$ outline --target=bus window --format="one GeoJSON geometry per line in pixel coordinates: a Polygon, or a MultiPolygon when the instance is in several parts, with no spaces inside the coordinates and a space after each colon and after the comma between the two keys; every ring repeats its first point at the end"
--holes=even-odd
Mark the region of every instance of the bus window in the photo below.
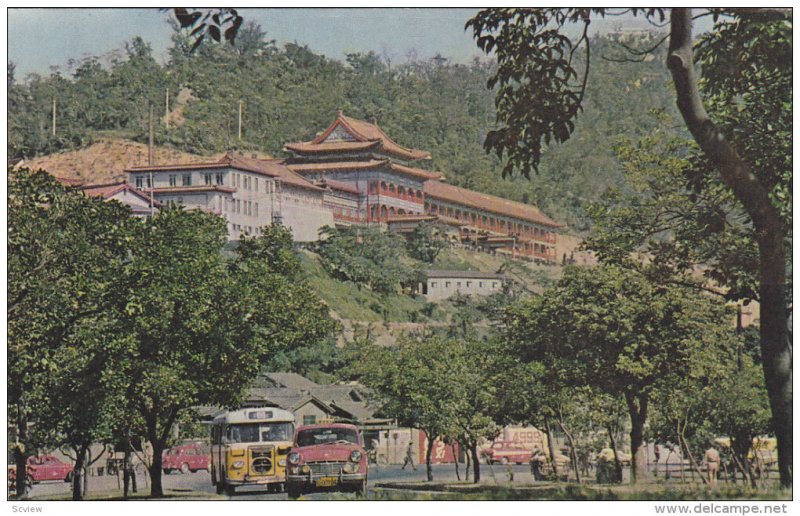
{"type": "Polygon", "coordinates": [[[239,425],[231,425],[228,429],[228,441],[231,443],[259,442],[259,424],[241,424],[239,425]]]}
{"type": "Polygon", "coordinates": [[[252,423],[232,425],[228,427],[228,443],[235,443],[264,442],[283,441],[291,441],[293,430],[293,423],[281,422],[283,423],[252,423]]]}

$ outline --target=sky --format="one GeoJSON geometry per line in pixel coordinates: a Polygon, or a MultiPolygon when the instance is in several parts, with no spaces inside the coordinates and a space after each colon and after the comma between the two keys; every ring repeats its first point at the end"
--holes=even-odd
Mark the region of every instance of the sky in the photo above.
{"type": "MultiPolygon", "coordinates": [[[[426,9],[422,8],[356,9],[273,8],[269,9],[239,9],[240,14],[246,19],[259,23],[269,38],[281,43],[294,42],[307,45],[314,51],[335,59],[344,59],[346,53],[374,51],[389,58],[394,62],[405,62],[409,57],[430,58],[438,53],[456,62],[468,62],[481,54],[470,34],[464,30],[464,23],[477,12],[477,8],[426,9]]],[[[167,21],[171,15],[152,7],[137,9],[109,9],[89,8],[67,9],[8,9],[8,59],[16,64],[17,77],[22,78],[31,73],[48,74],[54,66],[64,67],[70,59],[78,60],[91,55],[100,56],[123,47],[125,42],[138,35],[151,44],[157,58],[164,62],[172,31],[167,21]]],[[[633,28],[651,28],[644,20],[624,16],[592,21],[592,31],[607,31],[618,27],[633,28]]]]}

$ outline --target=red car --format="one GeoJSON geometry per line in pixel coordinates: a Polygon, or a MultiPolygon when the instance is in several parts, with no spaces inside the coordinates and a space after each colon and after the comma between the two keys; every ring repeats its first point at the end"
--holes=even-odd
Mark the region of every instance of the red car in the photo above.
{"type": "Polygon", "coordinates": [[[198,443],[187,444],[175,446],[165,451],[162,461],[162,468],[164,473],[168,474],[176,470],[180,470],[184,474],[201,470],[210,470],[210,454],[208,448],[202,444],[198,443]]]}
{"type": "MultiPolygon", "coordinates": [[[[50,455],[30,456],[27,462],[27,477],[30,484],[46,481],[60,481],[69,482],[73,474],[73,465],[63,462],[54,456],[50,455]]],[[[10,482],[16,477],[16,470],[15,466],[10,466],[8,471],[10,482]]]]}
{"type": "Polygon", "coordinates": [[[486,460],[488,464],[492,464],[496,462],[503,464],[511,463],[522,464],[527,464],[531,461],[532,455],[531,450],[527,449],[520,443],[508,441],[495,441],[488,447],[483,449],[481,454],[486,460]]]}
{"type": "Polygon", "coordinates": [[[305,493],[316,491],[352,491],[362,495],[366,492],[368,471],[367,457],[362,436],[355,425],[335,423],[302,426],[296,430],[291,450],[287,457],[288,464],[287,473],[287,492],[290,499],[295,499],[305,493]]]}

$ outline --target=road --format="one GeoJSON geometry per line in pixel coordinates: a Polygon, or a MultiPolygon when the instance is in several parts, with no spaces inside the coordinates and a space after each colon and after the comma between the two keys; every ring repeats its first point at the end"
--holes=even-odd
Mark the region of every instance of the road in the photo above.
{"type": "MultiPolygon", "coordinates": [[[[177,495],[191,500],[193,493],[197,493],[197,498],[230,498],[225,495],[216,495],[209,474],[205,471],[185,474],[174,473],[161,477],[166,495],[177,495]]],[[[424,481],[426,477],[424,465],[418,466],[416,472],[408,468],[403,470],[400,465],[376,466],[372,465],[369,474],[369,486],[373,488],[376,483],[401,481],[424,481]]],[[[62,499],[70,494],[70,484],[62,482],[49,482],[34,485],[30,495],[37,499],[48,499],[57,498],[62,499]]],[[[89,477],[89,499],[93,493],[101,492],[105,495],[114,496],[115,490],[121,496],[122,492],[115,477],[89,477]]],[[[268,493],[262,488],[237,488],[237,493],[231,498],[237,500],[287,500],[286,493],[268,493]]],[[[496,465],[492,466],[481,465],[482,482],[504,484],[509,482],[505,466],[496,465]]],[[[455,467],[451,464],[433,466],[435,481],[456,481],[455,467]]],[[[515,483],[530,483],[532,480],[528,466],[524,465],[513,465],[515,483]]],[[[341,494],[315,493],[303,497],[316,500],[349,498],[356,499],[354,494],[341,494]]],[[[139,492],[149,492],[149,485],[143,475],[138,475],[139,492]]],[[[460,464],[460,473],[463,480],[464,466],[460,464]]]]}

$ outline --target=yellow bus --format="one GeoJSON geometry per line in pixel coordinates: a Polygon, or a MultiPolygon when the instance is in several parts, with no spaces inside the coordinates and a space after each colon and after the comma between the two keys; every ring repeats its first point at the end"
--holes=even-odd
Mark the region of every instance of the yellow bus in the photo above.
{"type": "Polygon", "coordinates": [[[211,469],[212,482],[218,494],[226,493],[232,495],[238,486],[257,485],[267,486],[270,491],[276,491],[285,487],[286,475],[286,457],[291,447],[294,430],[294,417],[291,412],[276,408],[246,408],[221,414],[214,418],[212,426],[211,469]]]}

